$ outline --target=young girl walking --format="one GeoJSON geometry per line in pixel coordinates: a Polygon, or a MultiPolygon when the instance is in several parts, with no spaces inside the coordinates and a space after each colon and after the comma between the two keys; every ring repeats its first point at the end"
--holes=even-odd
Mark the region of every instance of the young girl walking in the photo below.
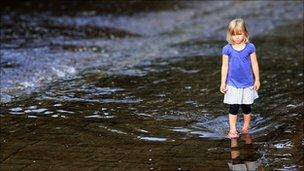
{"type": "Polygon", "coordinates": [[[257,91],[260,87],[259,70],[257,58],[255,53],[256,49],[254,44],[249,42],[249,34],[246,27],[244,19],[235,19],[229,22],[226,39],[229,43],[225,45],[222,50],[222,56],[221,79],[220,91],[224,94],[224,103],[229,104],[229,123],[230,129],[227,138],[238,138],[239,134],[236,128],[237,116],[240,106],[243,112],[244,122],[241,131],[242,134],[247,134],[250,127],[251,115],[251,106],[255,99],[259,97],[257,91]]]}

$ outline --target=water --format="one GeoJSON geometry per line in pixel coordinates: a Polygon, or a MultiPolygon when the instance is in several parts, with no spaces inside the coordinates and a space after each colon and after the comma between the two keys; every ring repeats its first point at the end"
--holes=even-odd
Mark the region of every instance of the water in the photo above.
{"type": "Polygon", "coordinates": [[[28,3],[16,3],[10,1],[5,3],[1,18],[2,23],[1,38],[1,102],[8,102],[25,94],[29,94],[54,81],[72,78],[84,70],[97,67],[102,67],[110,74],[144,74],[134,70],[124,72],[135,66],[148,64],[159,58],[183,57],[199,55],[214,56],[219,55],[219,45],[225,39],[226,25],[231,18],[240,17],[245,18],[252,36],[268,35],[271,30],[280,26],[301,22],[303,18],[303,7],[301,2],[274,2],[270,1],[260,2],[250,1],[252,2],[237,3],[226,1],[209,2],[151,3],[147,4],[141,1],[121,3],[95,2],[84,4],[80,2],[70,3],[62,3],[54,2],[46,4],[38,2],[28,3]]]}
{"type": "MultiPolygon", "coordinates": [[[[263,33],[251,40],[256,44],[261,73],[261,84],[260,97],[254,105],[250,137],[243,136],[236,141],[231,141],[225,137],[228,130],[227,106],[222,103],[223,95],[219,93],[221,59],[218,52],[225,42],[217,40],[209,41],[198,39],[187,39],[183,41],[177,36],[168,36],[162,41],[145,50],[141,49],[151,42],[158,40],[151,37],[140,38],[131,43],[133,38],[121,39],[119,43],[109,40],[83,39],[63,42],[62,47],[70,51],[66,54],[55,48],[54,53],[72,59],[91,59],[95,63],[74,72],[72,68],[59,69],[65,79],[54,79],[50,84],[41,86],[40,89],[1,104],[1,168],[5,170],[11,169],[38,170],[115,170],[229,170],[230,162],[237,162],[235,156],[240,153],[240,158],[266,170],[299,170],[303,169],[303,115],[303,26],[300,22],[275,28],[266,37],[263,33]],[[92,59],[104,60],[108,58],[94,58],[93,52],[103,54],[110,51],[119,55],[109,58],[115,61],[110,65],[100,65],[92,59]],[[138,61],[139,55],[152,49],[155,56],[163,53],[162,57],[148,59],[153,54],[138,61]],[[100,42],[111,45],[118,45],[109,50],[101,48],[100,42]],[[164,44],[171,48],[172,52],[165,52],[164,44]],[[130,54],[127,60],[121,56],[130,54]],[[87,48],[84,53],[78,49],[87,48]],[[99,46],[91,46],[97,42],[99,46]],[[143,45],[132,47],[138,43],[143,45]],[[175,43],[169,42],[178,39],[175,43]],[[130,51],[124,50],[133,47],[130,51]],[[73,77],[68,76],[74,73],[73,77]]],[[[59,57],[48,64],[64,68],[59,57]]],[[[24,49],[19,47],[21,51],[34,55],[34,47],[24,49]]],[[[45,51],[37,50],[38,55],[44,51],[46,56],[54,54],[44,47],[45,51]]],[[[238,128],[241,128],[243,118],[239,117],[238,128]]],[[[75,65],[88,65],[85,60],[75,65]]],[[[33,61],[35,66],[41,63],[33,61]]]]}

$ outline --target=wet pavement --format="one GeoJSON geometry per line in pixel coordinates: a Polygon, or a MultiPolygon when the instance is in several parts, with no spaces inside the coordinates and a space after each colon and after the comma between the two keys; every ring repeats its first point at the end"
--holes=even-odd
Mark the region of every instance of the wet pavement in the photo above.
{"type": "MultiPolygon", "coordinates": [[[[220,50],[225,44],[224,40],[187,39],[183,41],[171,42],[173,38],[164,39],[163,42],[170,41],[167,46],[175,50],[152,60],[146,58],[136,60],[145,50],[135,50],[145,44],[133,48],[133,57],[122,58],[118,55],[113,60],[116,67],[101,64],[95,61],[96,65],[75,72],[74,76],[63,79],[55,79],[35,91],[1,104],[0,120],[1,124],[1,157],[0,170],[228,170],[232,168],[243,168],[245,163],[267,170],[303,170],[303,111],[304,106],[303,77],[303,22],[296,22],[272,29],[265,37],[265,34],[255,36],[252,41],[256,46],[260,66],[261,84],[260,97],[254,105],[250,137],[243,136],[236,141],[230,141],[226,136],[228,129],[227,106],[222,103],[223,95],[219,92],[221,59],[220,50]],[[130,61],[125,59],[135,59],[130,61]]],[[[121,39],[119,43],[104,41],[108,45],[121,45],[113,47],[125,55],[125,50],[132,45],[129,40],[121,39]]],[[[77,59],[89,59],[93,61],[98,58],[88,57],[80,52],[78,45],[76,44],[59,47],[72,51],[77,49],[77,59]]],[[[81,43],[88,42],[85,52],[108,53],[99,46],[91,46],[93,41],[81,40],[81,43]]],[[[151,46],[159,53],[164,52],[159,45],[151,46]]],[[[239,129],[243,118],[239,117],[239,129]]],[[[149,43],[153,38],[141,42],[149,43]]],[[[60,49],[58,54],[63,55],[60,49]]],[[[5,63],[9,66],[14,64],[5,63]]]]}
{"type": "Polygon", "coordinates": [[[31,3],[17,3],[13,0],[4,3],[1,19],[1,79],[1,102],[7,102],[24,95],[29,94],[57,80],[62,80],[77,76],[82,71],[97,67],[102,67],[110,74],[137,74],[123,71],[138,65],[144,65],[157,59],[180,58],[197,55],[214,56],[220,55],[218,45],[225,40],[226,27],[230,19],[237,16],[245,18],[252,37],[266,35],[278,27],[303,21],[303,5],[301,1],[290,2],[280,1],[265,1],[261,2],[253,1],[238,3],[227,1],[205,2],[193,1],[189,2],[183,1],[176,3],[169,1],[165,3],[149,3],[142,1],[119,3],[92,2],[84,4],[80,2],[70,3],[60,3],[56,1],[48,3],[35,2],[31,3]],[[197,46],[195,42],[199,42],[202,46],[197,46]]]}

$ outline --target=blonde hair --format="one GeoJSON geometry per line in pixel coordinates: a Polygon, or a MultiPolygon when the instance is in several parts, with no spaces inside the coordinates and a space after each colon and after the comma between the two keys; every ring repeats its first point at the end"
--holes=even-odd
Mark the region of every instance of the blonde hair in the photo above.
{"type": "Polygon", "coordinates": [[[244,41],[245,43],[249,42],[249,34],[247,30],[246,25],[244,20],[240,18],[236,18],[238,19],[235,19],[229,22],[227,33],[226,39],[228,43],[233,44],[234,44],[233,40],[232,39],[232,35],[235,34],[239,34],[244,33],[245,36],[244,41]]]}

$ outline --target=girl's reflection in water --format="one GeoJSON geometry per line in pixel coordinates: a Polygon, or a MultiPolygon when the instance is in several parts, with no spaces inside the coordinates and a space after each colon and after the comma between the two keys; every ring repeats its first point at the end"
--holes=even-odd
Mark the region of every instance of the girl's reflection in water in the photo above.
{"type": "Polygon", "coordinates": [[[231,162],[228,162],[229,169],[233,171],[264,171],[264,167],[262,165],[261,161],[257,160],[259,159],[258,153],[257,155],[256,150],[252,143],[252,139],[250,135],[251,134],[244,134],[240,137],[246,143],[242,146],[244,147],[239,147],[237,138],[231,139],[231,162]]]}

